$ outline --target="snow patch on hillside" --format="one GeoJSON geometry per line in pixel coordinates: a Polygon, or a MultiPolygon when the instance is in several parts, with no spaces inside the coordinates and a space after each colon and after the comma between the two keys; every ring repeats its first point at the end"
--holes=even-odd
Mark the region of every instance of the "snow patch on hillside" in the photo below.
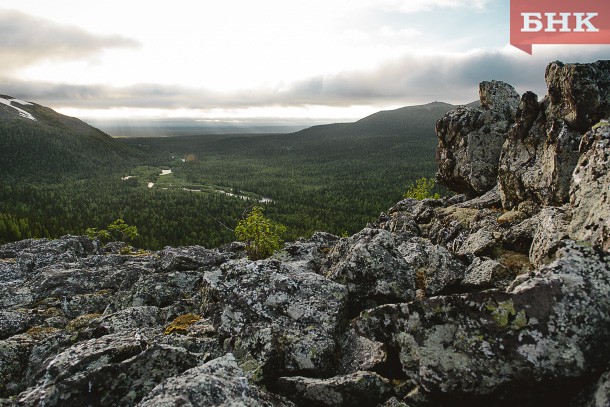
{"type": "Polygon", "coordinates": [[[22,109],[12,105],[13,102],[16,103],[23,105],[32,105],[32,103],[12,98],[11,99],[7,99],[2,97],[0,97],[0,103],[10,107],[18,111],[18,112],[20,116],[31,120],[36,121],[36,119],[28,112],[22,109]]]}

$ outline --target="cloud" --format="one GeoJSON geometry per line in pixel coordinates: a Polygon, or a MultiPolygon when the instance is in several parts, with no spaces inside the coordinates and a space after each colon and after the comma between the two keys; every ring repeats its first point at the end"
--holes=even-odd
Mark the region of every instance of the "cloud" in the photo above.
{"type": "Polygon", "coordinates": [[[379,7],[388,11],[393,11],[408,14],[423,11],[429,11],[435,8],[466,8],[480,11],[484,10],[489,2],[489,0],[407,0],[375,0],[375,7],[379,7]]]}
{"type": "Polygon", "coordinates": [[[167,109],[240,109],[270,107],[331,106],[337,107],[363,105],[377,106],[421,104],[437,100],[454,103],[465,103],[478,99],[478,82],[495,79],[510,83],[521,93],[531,89],[541,97],[545,94],[544,69],[549,62],[559,59],[565,62],[589,62],[604,58],[608,54],[607,47],[540,47],[531,57],[507,45],[504,49],[492,51],[473,51],[462,53],[432,53],[426,54],[408,53],[379,65],[375,69],[349,71],[311,77],[298,81],[236,91],[222,92],[179,85],[138,84],[124,87],[117,87],[102,85],[81,85],[38,83],[10,80],[0,80],[0,88],[3,93],[49,106],[88,109],[134,108],[167,109]]]}
{"type": "Polygon", "coordinates": [[[140,44],[132,39],[116,35],[98,35],[90,33],[80,28],[56,23],[13,10],[0,9],[0,72],[8,73],[40,61],[50,59],[68,60],[84,58],[95,54],[104,49],[120,47],[136,47],[140,44]]]}

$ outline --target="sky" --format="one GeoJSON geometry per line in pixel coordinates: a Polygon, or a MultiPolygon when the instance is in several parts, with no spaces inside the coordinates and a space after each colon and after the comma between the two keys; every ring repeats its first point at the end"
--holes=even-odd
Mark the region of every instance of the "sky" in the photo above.
{"type": "Polygon", "coordinates": [[[54,108],[63,113],[83,118],[192,118],[211,121],[250,118],[261,120],[309,118],[357,119],[380,110],[439,101],[460,104],[477,100],[479,81],[495,79],[510,83],[521,93],[531,89],[540,96],[545,95],[544,68],[550,61],[589,62],[610,57],[609,45],[550,46],[536,45],[531,56],[509,45],[509,0],[176,0],[172,1],[112,0],[97,2],[78,0],[0,0],[0,92],[54,108]]]}

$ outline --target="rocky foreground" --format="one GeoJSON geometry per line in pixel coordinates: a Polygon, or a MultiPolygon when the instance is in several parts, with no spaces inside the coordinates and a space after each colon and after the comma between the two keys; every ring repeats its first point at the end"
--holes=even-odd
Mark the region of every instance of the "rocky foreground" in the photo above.
{"type": "Polygon", "coordinates": [[[447,200],[401,201],[374,224],[346,239],[319,232],[307,240],[287,244],[273,259],[254,262],[245,259],[242,245],[236,243],[216,250],[199,247],[168,248],[154,253],[128,251],[121,242],[103,246],[84,237],[67,236],[57,240],[28,240],[0,246],[0,406],[415,406],[609,406],[610,394],[610,126],[610,61],[584,65],[553,63],[546,69],[548,95],[540,101],[531,91],[520,97],[510,85],[493,81],[480,84],[481,108],[458,108],[437,122],[439,179],[459,194],[447,200]]]}

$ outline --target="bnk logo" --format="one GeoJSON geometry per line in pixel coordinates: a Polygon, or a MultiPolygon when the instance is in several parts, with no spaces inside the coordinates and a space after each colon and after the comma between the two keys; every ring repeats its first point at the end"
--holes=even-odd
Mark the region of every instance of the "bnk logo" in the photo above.
{"type": "Polygon", "coordinates": [[[511,0],[511,14],[510,43],[514,46],[532,55],[532,44],[610,44],[610,1],[606,0],[511,0]]]}

